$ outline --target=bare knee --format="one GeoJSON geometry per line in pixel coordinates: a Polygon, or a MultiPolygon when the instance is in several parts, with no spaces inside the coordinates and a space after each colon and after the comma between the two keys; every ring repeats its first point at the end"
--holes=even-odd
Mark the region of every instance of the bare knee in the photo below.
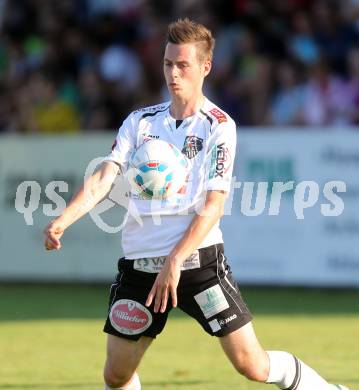
{"type": "Polygon", "coordinates": [[[134,373],[133,371],[119,369],[115,370],[107,366],[106,366],[104,370],[104,380],[107,385],[111,388],[118,388],[123,386],[128,383],[131,379],[134,373]]]}
{"type": "Polygon", "coordinates": [[[252,381],[261,382],[266,382],[266,381],[268,377],[268,370],[267,368],[255,365],[247,365],[249,366],[242,367],[241,371],[238,371],[248,379],[252,381]]]}
{"type": "Polygon", "coordinates": [[[143,355],[153,339],[146,337],[142,337],[137,341],[129,340],[111,335],[108,335],[107,350],[107,357],[104,372],[104,381],[109,387],[114,388],[122,387],[130,381],[138,366],[143,355]]]}
{"type": "Polygon", "coordinates": [[[248,323],[241,328],[219,339],[225,352],[235,368],[238,372],[250,380],[260,382],[266,382],[269,374],[269,360],[268,356],[259,343],[255,334],[252,324],[248,323]]]}
{"type": "Polygon", "coordinates": [[[252,381],[261,382],[266,382],[268,378],[269,372],[269,365],[268,360],[264,357],[257,357],[253,359],[253,357],[247,356],[248,357],[243,357],[234,364],[234,366],[239,373],[244,376],[248,379],[252,381]]]}

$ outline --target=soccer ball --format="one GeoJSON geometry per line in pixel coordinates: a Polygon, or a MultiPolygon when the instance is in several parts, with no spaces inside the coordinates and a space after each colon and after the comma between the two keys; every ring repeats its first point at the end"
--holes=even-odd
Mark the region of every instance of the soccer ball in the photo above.
{"type": "Polygon", "coordinates": [[[135,193],[139,194],[148,199],[157,199],[159,200],[167,198],[177,193],[181,190],[185,183],[188,172],[188,163],[186,157],[173,145],[162,140],[150,140],[145,142],[135,150],[129,161],[129,165],[128,176],[131,186],[135,193]]]}

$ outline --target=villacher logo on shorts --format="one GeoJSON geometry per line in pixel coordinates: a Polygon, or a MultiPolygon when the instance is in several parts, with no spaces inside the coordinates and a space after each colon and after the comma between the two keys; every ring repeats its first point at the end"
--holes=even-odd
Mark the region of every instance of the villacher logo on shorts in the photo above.
{"type": "Polygon", "coordinates": [[[115,302],[112,307],[110,313],[109,318],[112,325],[117,331],[123,334],[130,335],[135,335],[143,332],[151,325],[152,321],[152,315],[148,309],[138,302],[132,300],[126,299],[122,299],[115,302]]]}

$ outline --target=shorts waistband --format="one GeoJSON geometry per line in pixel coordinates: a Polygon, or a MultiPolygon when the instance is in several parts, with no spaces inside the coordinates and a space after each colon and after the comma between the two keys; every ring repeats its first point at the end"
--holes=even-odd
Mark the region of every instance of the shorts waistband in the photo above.
{"type": "MultiPolygon", "coordinates": [[[[210,246],[198,249],[200,264],[200,269],[211,263],[217,260],[217,253],[219,252],[224,253],[224,247],[223,243],[217,243],[219,244],[214,244],[210,246]]],[[[126,269],[134,269],[134,262],[138,259],[127,259],[123,257],[118,260],[118,267],[119,271],[126,269]]],[[[166,257],[164,256],[157,256],[160,257],[166,257]]]]}

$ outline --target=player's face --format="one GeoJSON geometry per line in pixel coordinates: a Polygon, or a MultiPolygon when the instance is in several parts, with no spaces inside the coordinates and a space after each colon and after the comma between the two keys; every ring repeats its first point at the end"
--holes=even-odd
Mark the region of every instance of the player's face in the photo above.
{"type": "Polygon", "coordinates": [[[166,47],[164,58],[164,73],[168,89],[172,97],[177,97],[181,99],[190,99],[193,95],[201,92],[204,78],[209,73],[211,66],[211,61],[200,61],[198,57],[197,48],[196,44],[193,43],[179,44],[168,43],[166,47]]]}

